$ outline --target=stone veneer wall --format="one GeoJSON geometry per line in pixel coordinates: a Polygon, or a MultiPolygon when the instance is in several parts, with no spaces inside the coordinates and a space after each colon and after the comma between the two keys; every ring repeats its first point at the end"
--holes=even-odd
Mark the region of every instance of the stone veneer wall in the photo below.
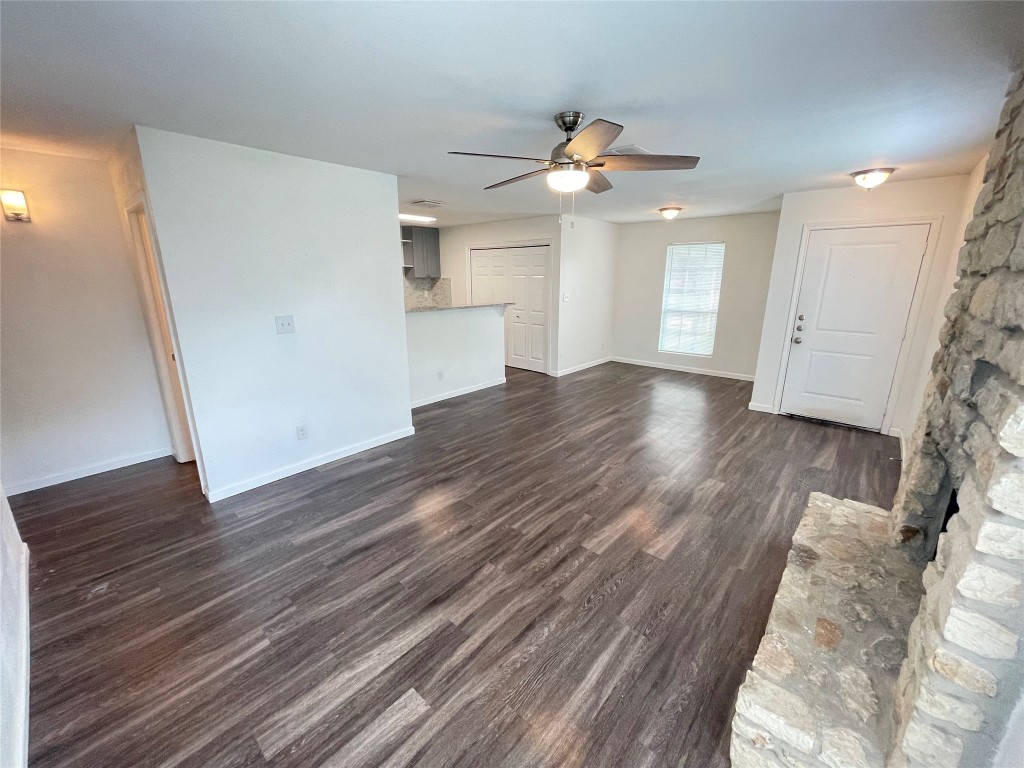
{"type": "Polygon", "coordinates": [[[1018,76],[1002,113],[980,193],[958,262],[959,280],[945,310],[946,318],[918,426],[912,439],[891,520],[891,535],[899,545],[913,548],[923,560],[937,551],[924,573],[925,594],[909,633],[908,656],[901,669],[896,702],[897,741],[891,765],[934,768],[991,766],[1012,709],[1021,696],[1024,662],[1020,637],[1024,632],[1024,264],[1024,80],[1018,76]],[[952,490],[956,489],[959,511],[940,532],[952,490]]]}

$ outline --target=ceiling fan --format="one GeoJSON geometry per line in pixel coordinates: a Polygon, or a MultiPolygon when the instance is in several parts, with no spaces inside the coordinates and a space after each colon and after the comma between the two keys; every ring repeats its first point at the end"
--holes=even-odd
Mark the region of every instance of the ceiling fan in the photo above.
{"type": "Polygon", "coordinates": [[[549,159],[467,152],[448,152],[455,155],[524,160],[544,164],[543,168],[496,183],[484,188],[490,190],[544,174],[550,189],[559,192],[576,192],[585,188],[596,194],[612,189],[612,185],[602,171],[644,171],[693,169],[701,158],[694,156],[631,154],[602,154],[622,132],[624,126],[598,118],[572,137],[583,121],[584,113],[577,111],[563,111],[554,116],[555,123],[566,135],[566,139],[555,146],[549,159]]]}

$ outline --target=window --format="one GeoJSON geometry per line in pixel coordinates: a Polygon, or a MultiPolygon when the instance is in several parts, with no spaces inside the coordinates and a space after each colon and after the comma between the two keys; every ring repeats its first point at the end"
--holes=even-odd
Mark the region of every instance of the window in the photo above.
{"type": "Polygon", "coordinates": [[[713,353],[725,250],[724,243],[696,243],[692,244],[673,244],[668,247],[659,346],[659,351],[708,356],[713,353]]]}

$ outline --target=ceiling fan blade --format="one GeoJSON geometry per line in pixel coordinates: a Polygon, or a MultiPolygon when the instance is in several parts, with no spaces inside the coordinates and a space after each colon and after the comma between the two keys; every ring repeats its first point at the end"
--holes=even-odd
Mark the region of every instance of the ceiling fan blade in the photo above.
{"type": "Polygon", "coordinates": [[[589,172],[589,180],[586,189],[590,191],[598,194],[612,189],[612,185],[605,175],[592,168],[589,172]]]}
{"type": "Polygon", "coordinates": [[[508,185],[537,175],[546,173],[548,169],[540,169],[499,182],[486,187],[485,190],[493,189],[508,185]]]}
{"type": "Polygon", "coordinates": [[[565,148],[565,154],[569,159],[574,155],[579,155],[585,162],[594,158],[610,146],[623,130],[623,126],[603,119],[597,119],[592,122],[573,138],[565,148]]]}
{"type": "Polygon", "coordinates": [[[652,155],[602,155],[594,158],[588,165],[593,168],[598,168],[603,171],[644,171],[667,170],[684,170],[694,168],[701,158],[694,156],[652,155]]]}
{"type": "Polygon", "coordinates": [[[462,152],[454,151],[447,154],[455,155],[492,158],[507,159],[525,160],[547,164],[550,164],[550,160],[528,157],[491,154],[484,153],[462,152]]]}

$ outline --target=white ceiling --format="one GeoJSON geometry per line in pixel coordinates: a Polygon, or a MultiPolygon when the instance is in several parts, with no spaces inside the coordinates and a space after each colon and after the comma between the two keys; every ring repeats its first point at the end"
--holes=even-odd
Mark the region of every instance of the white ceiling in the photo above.
{"type": "Polygon", "coordinates": [[[626,125],[618,144],[638,144],[655,153],[701,155],[694,171],[608,174],[616,188],[601,195],[578,194],[577,214],[619,222],[651,220],[662,205],[683,204],[689,217],[778,209],[782,192],[847,185],[849,171],[880,165],[898,165],[897,180],[967,172],[986,150],[1013,69],[1024,60],[1024,3],[643,3],[637,2],[501,3],[154,3],[2,3],[0,88],[4,146],[106,156],[134,123],[396,174],[402,202],[422,197],[444,200],[440,225],[557,212],[559,202],[539,178],[485,193],[489,184],[535,168],[526,162],[450,157],[448,149],[546,157],[561,136],[550,118],[557,110],[576,109],[626,125]]]}

